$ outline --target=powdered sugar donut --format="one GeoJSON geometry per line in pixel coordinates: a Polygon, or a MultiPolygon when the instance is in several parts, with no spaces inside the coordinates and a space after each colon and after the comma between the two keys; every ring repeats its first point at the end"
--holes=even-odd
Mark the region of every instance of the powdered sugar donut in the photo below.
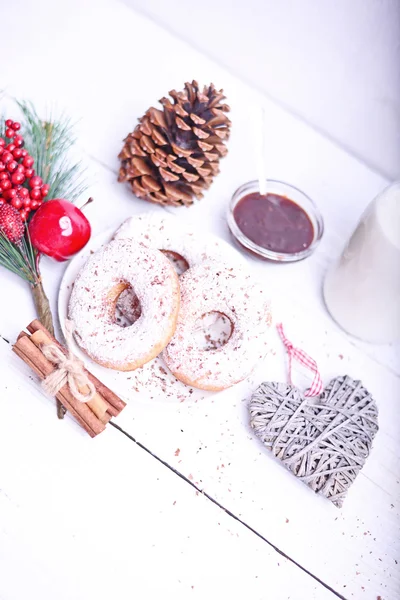
{"type": "Polygon", "coordinates": [[[236,268],[235,269],[220,265],[216,268],[214,263],[203,263],[185,272],[180,278],[181,294],[181,306],[175,334],[172,340],[163,352],[163,357],[168,367],[177,379],[190,386],[207,390],[218,391],[231,386],[249,376],[259,360],[266,354],[267,346],[266,334],[271,322],[271,315],[268,301],[262,287],[257,283],[253,282],[251,276],[236,268]],[[206,314],[214,312],[224,315],[230,320],[232,329],[229,339],[222,347],[214,350],[205,350],[196,346],[194,335],[198,321],[206,314]]]}
{"type": "Polygon", "coordinates": [[[140,367],[158,355],[168,343],[174,334],[180,301],[179,281],[171,262],[160,252],[128,240],[114,240],[102,248],[89,258],[76,279],[69,303],[69,317],[74,321],[76,340],[83,350],[94,360],[104,366],[118,370],[129,371],[140,367]],[[115,323],[115,307],[119,296],[129,285],[133,288],[141,306],[140,318],[131,326],[123,328],[115,323]]]}

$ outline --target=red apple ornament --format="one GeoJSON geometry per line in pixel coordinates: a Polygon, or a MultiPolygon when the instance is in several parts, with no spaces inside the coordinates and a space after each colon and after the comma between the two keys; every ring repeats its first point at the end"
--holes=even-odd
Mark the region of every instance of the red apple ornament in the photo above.
{"type": "Polygon", "coordinates": [[[29,224],[29,233],[32,244],[39,252],[51,257],[58,261],[65,261],[82,249],[90,239],[91,231],[91,227],[88,220],[81,210],[68,201],[61,199],[52,199],[42,204],[37,210],[33,216],[29,224]]]}

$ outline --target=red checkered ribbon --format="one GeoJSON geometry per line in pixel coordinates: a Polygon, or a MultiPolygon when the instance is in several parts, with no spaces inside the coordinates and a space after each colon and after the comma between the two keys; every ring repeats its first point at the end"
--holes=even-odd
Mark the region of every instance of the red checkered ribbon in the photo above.
{"type": "Polygon", "coordinates": [[[292,385],[292,378],[291,374],[292,368],[292,360],[294,359],[304,366],[310,369],[314,374],[314,378],[310,388],[304,393],[304,396],[311,397],[321,394],[323,387],[322,379],[319,373],[316,361],[309,356],[302,350],[294,347],[292,343],[285,336],[282,323],[278,323],[277,328],[278,332],[287,350],[289,358],[289,381],[292,385]]]}

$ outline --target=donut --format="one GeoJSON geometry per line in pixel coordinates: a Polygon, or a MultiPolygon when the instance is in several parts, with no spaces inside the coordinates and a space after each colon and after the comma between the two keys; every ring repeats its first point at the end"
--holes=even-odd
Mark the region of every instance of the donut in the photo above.
{"type": "Polygon", "coordinates": [[[162,356],[167,366],[177,379],[190,386],[204,390],[219,391],[238,383],[249,376],[259,360],[265,356],[267,349],[267,341],[266,334],[271,322],[270,307],[263,288],[252,280],[251,276],[240,269],[205,262],[188,270],[180,277],[181,305],[174,337],[164,351],[162,356]],[[227,342],[218,349],[205,350],[197,346],[194,340],[198,320],[210,313],[218,313],[228,318],[231,324],[231,334],[227,342]]]}
{"type": "Polygon", "coordinates": [[[174,334],[180,303],[179,281],[175,271],[169,260],[160,252],[128,240],[113,240],[90,257],[78,275],[74,285],[69,304],[69,316],[74,322],[74,334],[78,344],[94,361],[106,367],[123,371],[129,371],[139,368],[157,356],[168,343],[174,334]],[[140,303],[141,311],[140,317],[130,327],[122,328],[115,321],[115,308],[119,296],[130,285],[134,290],[140,303]]]}
{"type": "MultiPolygon", "coordinates": [[[[114,239],[130,239],[149,247],[160,250],[171,260],[178,275],[195,266],[207,260],[213,260],[233,265],[239,261],[244,262],[235,250],[212,235],[200,235],[181,225],[177,218],[171,215],[155,213],[143,213],[131,217],[124,221],[114,235],[114,239]]],[[[126,319],[128,323],[134,323],[138,316],[138,304],[137,299],[131,289],[128,289],[121,294],[117,304],[117,308],[122,318],[126,319]]]]}

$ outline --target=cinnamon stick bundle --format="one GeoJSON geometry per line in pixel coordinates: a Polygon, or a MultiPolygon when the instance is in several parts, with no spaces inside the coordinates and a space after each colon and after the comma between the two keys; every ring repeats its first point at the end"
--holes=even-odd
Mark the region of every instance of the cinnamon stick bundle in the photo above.
{"type": "MultiPolygon", "coordinates": [[[[55,396],[87,432],[92,438],[102,432],[112,416],[118,416],[126,404],[121,399],[89,372],[85,369],[86,374],[95,388],[96,392],[93,398],[87,402],[82,402],[74,397],[67,384],[62,387],[55,396]]],[[[12,350],[43,380],[58,368],[43,355],[41,348],[46,345],[54,344],[67,356],[68,352],[50,333],[38,320],[34,320],[27,328],[31,335],[21,332],[12,350]]],[[[87,385],[78,390],[81,394],[86,394],[88,390],[87,385]]]]}

